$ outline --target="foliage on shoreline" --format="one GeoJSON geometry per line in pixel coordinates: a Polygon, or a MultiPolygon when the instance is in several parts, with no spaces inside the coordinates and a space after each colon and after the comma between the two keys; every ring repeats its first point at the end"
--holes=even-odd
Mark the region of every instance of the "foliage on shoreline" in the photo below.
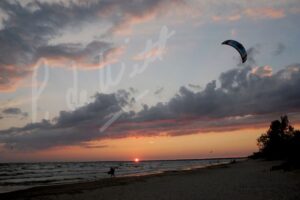
{"type": "Polygon", "coordinates": [[[285,161],[281,167],[286,170],[296,168],[300,168],[300,130],[295,130],[293,126],[289,122],[288,116],[282,116],[280,120],[272,121],[270,127],[267,132],[262,134],[257,140],[257,143],[259,147],[259,151],[250,156],[250,158],[262,158],[268,160],[281,160],[285,161]]]}

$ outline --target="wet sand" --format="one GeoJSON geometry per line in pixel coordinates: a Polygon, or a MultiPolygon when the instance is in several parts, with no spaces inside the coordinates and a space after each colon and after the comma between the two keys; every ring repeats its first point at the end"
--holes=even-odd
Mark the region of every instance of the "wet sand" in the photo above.
{"type": "Polygon", "coordinates": [[[180,200],[185,199],[194,200],[226,199],[253,200],[269,200],[283,200],[287,199],[292,200],[300,199],[300,171],[284,172],[282,170],[274,171],[270,171],[271,167],[280,162],[273,162],[249,160],[238,163],[225,165],[221,165],[207,168],[188,171],[181,171],[167,172],[162,174],[139,177],[110,178],[92,182],[34,188],[26,190],[3,194],[0,194],[0,198],[5,200],[14,199],[49,200],[98,200],[105,199],[136,200],[148,199],[163,200],[167,199],[174,200],[180,200]]]}

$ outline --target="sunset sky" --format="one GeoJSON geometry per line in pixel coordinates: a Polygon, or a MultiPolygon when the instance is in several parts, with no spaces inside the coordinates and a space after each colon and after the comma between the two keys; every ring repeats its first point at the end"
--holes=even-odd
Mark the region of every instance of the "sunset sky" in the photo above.
{"type": "Polygon", "coordinates": [[[294,0],[225,0],[92,0],[88,1],[78,0],[0,0],[0,162],[47,161],[67,161],[155,159],[178,159],[246,156],[257,150],[256,139],[259,135],[267,130],[271,121],[278,119],[281,115],[288,114],[291,122],[296,128],[300,128],[300,0],[294,0]],[[233,39],[241,42],[248,51],[248,60],[243,65],[237,51],[220,43],[228,39],[233,39]]]}

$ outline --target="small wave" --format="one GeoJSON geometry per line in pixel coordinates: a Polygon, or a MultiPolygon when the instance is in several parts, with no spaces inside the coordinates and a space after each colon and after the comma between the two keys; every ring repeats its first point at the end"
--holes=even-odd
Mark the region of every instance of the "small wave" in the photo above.
{"type": "Polygon", "coordinates": [[[186,160],[164,161],[143,161],[139,163],[127,162],[79,162],[43,163],[16,163],[8,164],[10,163],[0,164],[0,193],[5,190],[17,190],[23,187],[32,187],[44,185],[48,185],[68,183],[76,182],[89,181],[109,177],[107,173],[109,167],[115,166],[117,168],[116,173],[117,176],[143,176],[145,175],[162,173],[168,171],[188,170],[203,167],[210,165],[219,164],[223,162],[230,162],[231,159],[214,159],[209,160],[186,160]]]}

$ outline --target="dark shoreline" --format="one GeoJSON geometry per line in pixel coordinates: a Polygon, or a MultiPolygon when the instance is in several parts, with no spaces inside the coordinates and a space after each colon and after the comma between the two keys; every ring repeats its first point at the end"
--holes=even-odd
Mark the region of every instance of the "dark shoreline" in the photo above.
{"type": "MultiPolygon", "coordinates": [[[[68,194],[73,194],[80,193],[87,190],[92,190],[99,189],[107,187],[124,185],[135,182],[143,182],[150,178],[157,177],[169,176],[185,174],[191,174],[196,172],[200,172],[204,170],[207,170],[219,168],[226,168],[233,164],[230,163],[220,163],[222,164],[217,164],[204,167],[197,168],[186,170],[177,170],[167,171],[160,173],[144,175],[128,176],[119,177],[111,178],[106,178],[93,181],[82,182],[74,183],[61,184],[45,186],[40,186],[9,192],[4,193],[0,193],[0,199],[10,200],[21,199],[43,196],[51,195],[68,194]]],[[[242,160],[238,162],[243,162],[242,160]]]]}
{"type": "Polygon", "coordinates": [[[182,171],[169,171],[159,174],[141,176],[110,178],[88,182],[49,186],[45,186],[1,194],[0,199],[7,200],[97,200],[101,199],[108,200],[116,199],[123,200],[167,200],[165,199],[180,200],[186,199],[193,200],[197,200],[201,199],[212,200],[218,199],[227,200],[237,199],[246,200],[293,200],[300,199],[300,171],[297,170],[288,172],[281,170],[271,171],[271,168],[281,163],[281,161],[270,161],[247,159],[242,161],[234,162],[227,164],[222,164],[201,168],[182,171]]]}

